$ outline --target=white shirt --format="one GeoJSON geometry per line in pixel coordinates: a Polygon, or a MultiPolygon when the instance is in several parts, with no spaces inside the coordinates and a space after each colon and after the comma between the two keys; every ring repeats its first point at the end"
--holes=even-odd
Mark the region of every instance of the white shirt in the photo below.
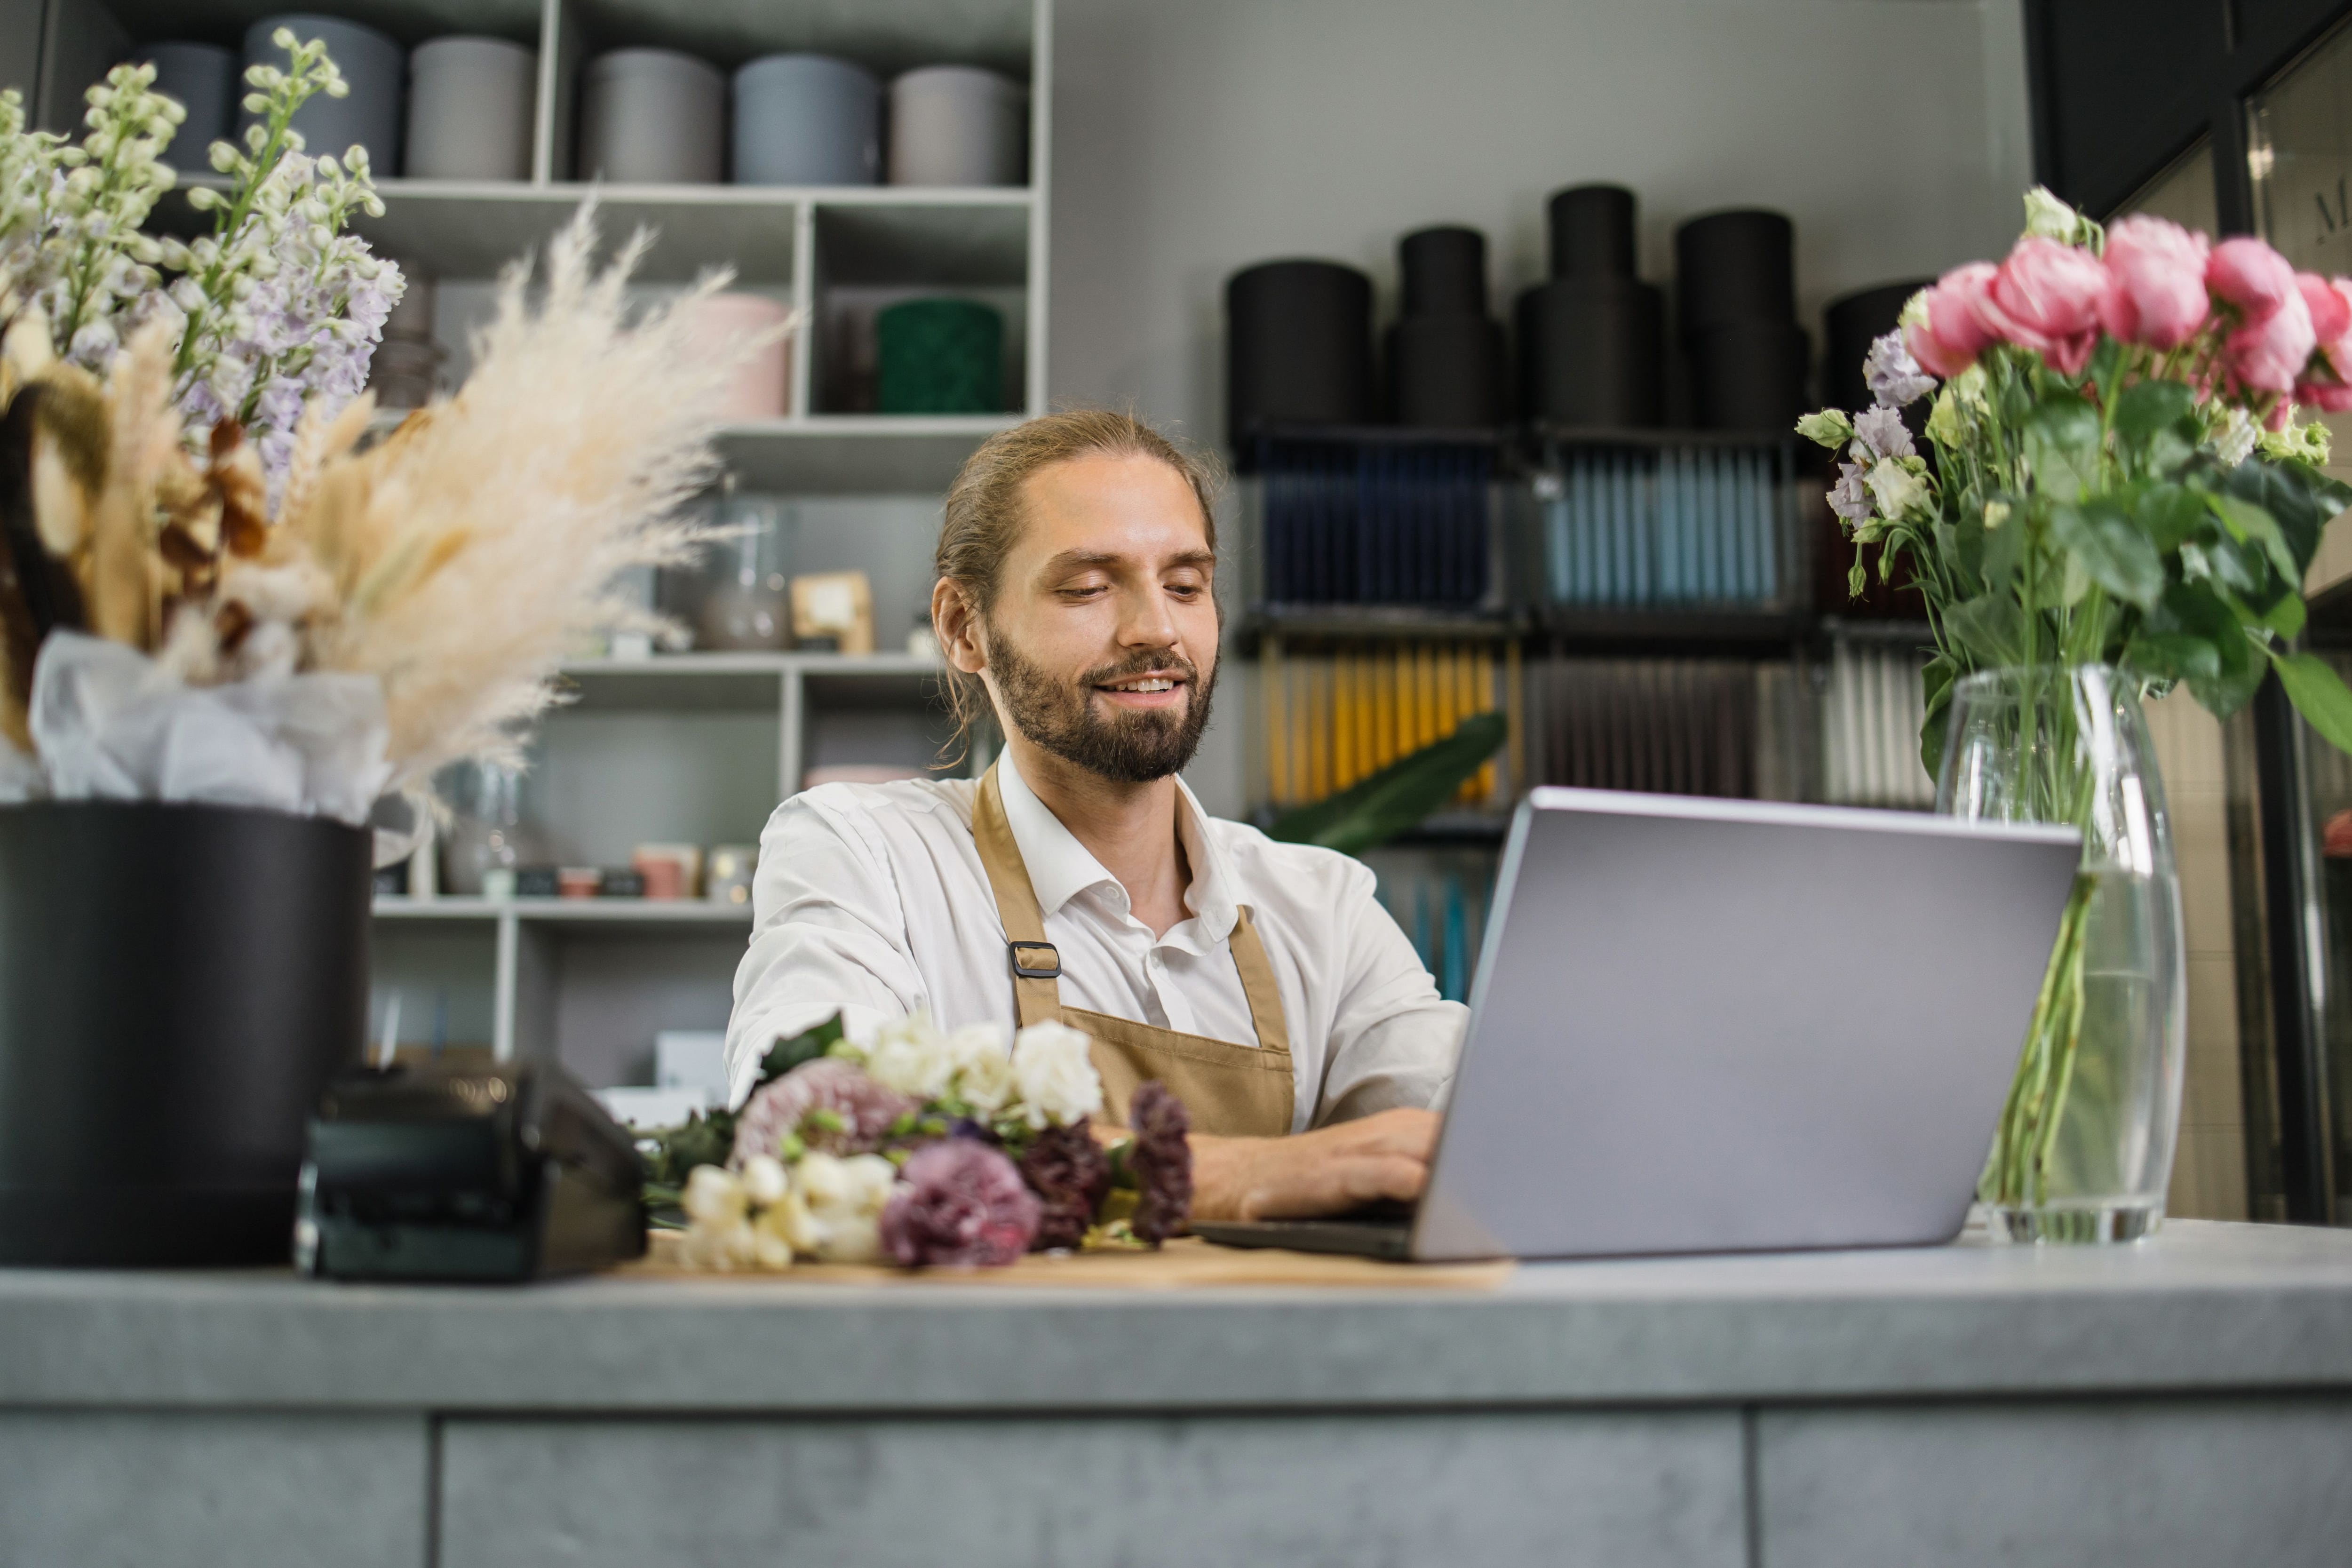
{"type": "MultiPolygon", "coordinates": [[[[1191,915],[1158,938],[1131,914],[1125,889],[1030,791],[1008,756],[998,768],[1004,810],[1060,960],[1064,1005],[1234,1043],[1256,1043],[1246,997],[1227,943],[1239,903],[1249,906],[1278,984],[1295,1067],[1293,1131],[1398,1106],[1433,1106],[1451,1076],[1467,1010],[1443,999],[1405,936],[1375,896],[1375,878],[1360,861],[1320,847],[1275,842],[1249,826],[1209,817],[1180,780],[1178,829],[1193,877],[1183,900],[1191,915]]],[[[877,785],[826,784],[779,805],[765,829],[753,889],[754,931],[737,975],[726,1048],[734,1100],[746,1097],[768,1047],[840,1012],[853,1030],[920,1009],[943,1027],[1016,1019],[1004,933],[971,827],[976,782],[911,781],[877,785]]]]}

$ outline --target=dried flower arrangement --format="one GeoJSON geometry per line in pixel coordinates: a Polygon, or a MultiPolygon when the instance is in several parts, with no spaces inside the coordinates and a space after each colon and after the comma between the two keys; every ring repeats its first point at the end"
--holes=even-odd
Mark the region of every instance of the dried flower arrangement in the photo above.
{"type": "Polygon", "coordinates": [[[552,702],[557,663],[584,637],[644,618],[611,591],[625,568],[677,561],[697,537],[675,510],[709,479],[729,361],[697,351],[678,306],[633,318],[624,289],[649,238],[641,233],[600,269],[591,205],[548,243],[542,266],[510,265],[467,383],[371,446],[366,366],[402,278],[343,227],[355,213],[381,214],[362,150],[313,160],[289,122],[308,97],[347,90],[322,47],[278,31],[291,68],[252,68],[246,144],[210,149],[229,188],[188,193],[215,232],[188,243],[149,237],[141,227],[174,177],[158,160],[183,112],[152,89],[152,67],[119,67],[91,92],[83,142],[25,130],[17,96],[0,93],[0,796],[201,798],[363,818],[381,793],[421,792],[436,769],[466,757],[512,758],[520,728],[552,702]],[[142,771],[142,761],[205,752],[200,778],[142,771]]]}
{"type": "Polygon", "coordinates": [[[1086,1035],[1060,1024],[1032,1025],[1011,1037],[986,1024],[942,1033],[919,1013],[885,1026],[865,1042],[845,1038],[840,1017],[773,1047],[740,1110],[701,1116],[648,1141],[648,1207],[683,1210],[686,1235],[678,1255],[688,1266],[719,1270],[786,1269],[797,1259],[961,1267],[1004,1267],[1030,1251],[1158,1245],[1184,1227],[1192,1196],[1188,1118],[1181,1102],[1159,1083],[1139,1085],[1130,1107],[1132,1135],[1105,1147],[1090,1123],[1104,1103],[1086,1035]]]}

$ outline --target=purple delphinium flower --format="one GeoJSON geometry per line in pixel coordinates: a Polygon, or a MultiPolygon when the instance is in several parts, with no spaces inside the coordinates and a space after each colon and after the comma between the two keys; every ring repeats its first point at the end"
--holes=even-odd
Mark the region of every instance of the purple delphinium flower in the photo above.
{"type": "Polygon", "coordinates": [[[1866,521],[1874,513],[1874,504],[1865,486],[1864,468],[1854,462],[1841,462],[1840,479],[1829,493],[1829,502],[1833,512],[1850,524],[1866,521]]]}
{"type": "Polygon", "coordinates": [[[1076,1247],[1082,1241],[1113,1178],[1108,1158],[1084,1121],[1076,1124],[1050,1126],[1040,1132],[1021,1155],[1018,1167],[1024,1181],[1040,1200],[1042,1214],[1034,1245],[1038,1250],[1076,1247]]]}
{"type": "Polygon", "coordinates": [[[1189,1144],[1189,1113],[1177,1095],[1154,1079],[1138,1086],[1130,1100],[1129,1123],[1135,1136],[1129,1158],[1140,1194],[1130,1225],[1135,1237],[1155,1247],[1185,1227],[1193,1194],[1192,1155],[1189,1144]]]}
{"type": "Polygon", "coordinates": [[[1890,406],[1881,405],[1863,412],[1854,420],[1855,436],[1878,458],[1916,456],[1912,437],[1898,410],[1890,406]]]}
{"type": "Polygon", "coordinates": [[[1879,407],[1900,408],[1932,392],[1938,384],[1925,372],[1909,353],[1900,329],[1874,340],[1864,362],[1864,378],[1879,407]]]}
{"type": "Polygon", "coordinates": [[[887,1255],[904,1266],[998,1267],[1012,1264],[1029,1249],[1038,1231],[1042,1209],[1012,1161],[998,1149],[970,1140],[946,1139],[924,1146],[908,1160],[879,1220],[880,1243],[887,1255]]]}
{"type": "Polygon", "coordinates": [[[870,1152],[879,1147],[900,1119],[919,1109],[915,1101],[876,1082],[854,1063],[833,1057],[806,1062],[752,1093],[736,1120],[735,1163],[757,1154],[779,1156],[786,1136],[797,1135],[809,1149],[839,1155],[870,1152]]]}

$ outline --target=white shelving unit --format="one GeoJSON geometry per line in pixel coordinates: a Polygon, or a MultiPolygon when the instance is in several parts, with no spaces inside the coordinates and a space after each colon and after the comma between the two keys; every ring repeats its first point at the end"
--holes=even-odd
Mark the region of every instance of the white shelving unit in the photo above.
{"type": "MultiPolygon", "coordinates": [[[[865,567],[898,616],[877,623],[881,644],[898,644],[924,595],[937,498],[980,440],[1045,407],[1052,0],[37,0],[45,11],[36,119],[71,126],[81,88],[135,44],[193,37],[234,46],[253,20],[293,8],[366,22],[413,46],[446,33],[495,34],[537,48],[540,64],[531,178],[509,184],[399,178],[396,150],[371,149],[387,211],[359,226],[378,250],[436,282],[439,337],[462,372],[467,331],[501,268],[558,229],[593,195],[608,242],[643,226],[657,236],[637,276],[650,289],[687,283],[717,268],[798,308],[786,417],[730,427],[719,450],[740,489],[805,502],[816,542],[795,570],[865,567]],[[577,89],[582,65],[604,49],[646,45],[683,49],[728,70],[764,53],[807,49],[852,58],[882,75],[949,61],[986,66],[1030,84],[1029,184],[989,188],[590,184],[572,177],[577,89]],[[1004,415],[899,417],[872,410],[869,348],[872,312],[896,299],[944,294],[981,299],[1006,317],[1004,415]]],[[[888,651],[871,656],[704,653],[569,665],[572,700],[542,725],[525,786],[525,817],[563,864],[625,865],[634,842],[752,843],[773,805],[827,763],[928,763],[948,733],[935,659],[888,651]]],[[[400,992],[405,1039],[560,1057],[593,1085],[642,1079],[656,1029],[723,1025],[749,910],[698,902],[388,898],[378,900],[373,1019],[400,992]]]]}

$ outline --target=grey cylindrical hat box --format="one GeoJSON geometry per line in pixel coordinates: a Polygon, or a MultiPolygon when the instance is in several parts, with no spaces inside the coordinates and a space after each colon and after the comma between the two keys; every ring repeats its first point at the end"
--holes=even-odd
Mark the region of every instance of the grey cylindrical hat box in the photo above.
{"type": "Polygon", "coordinates": [[[230,138],[235,132],[241,63],[236,52],[220,45],[173,40],[146,46],[131,55],[132,62],[152,64],[157,72],[153,89],[181,103],[187,115],[165,150],[165,161],[178,170],[210,172],[207,151],[213,142],[230,138]]]}
{"type": "Polygon", "coordinates": [[[530,178],[538,57],[535,51],[501,38],[454,35],[434,39],[417,47],[410,56],[408,111],[402,174],[414,178],[521,181],[530,178]]]}
{"type": "Polygon", "coordinates": [[[948,186],[1014,186],[1025,182],[1025,92],[1019,84],[997,73],[971,67],[949,65],[924,68],[904,73],[890,84],[888,182],[894,184],[948,186]]]}
{"type": "Polygon", "coordinates": [[[880,85],[873,74],[850,62],[816,54],[785,53],[756,58],[735,71],[731,85],[733,112],[733,181],[748,184],[873,184],[880,178],[880,85]]]}
{"type": "MultiPolygon", "coordinates": [[[[364,25],[311,14],[285,14],[258,19],[243,35],[245,66],[268,65],[285,70],[289,56],[272,42],[272,34],[280,26],[291,29],[299,44],[320,39],[350,88],[348,96],[339,99],[316,94],[293,116],[292,128],[303,136],[306,153],[314,157],[331,155],[342,161],[352,144],[366,148],[372,173],[380,178],[394,174],[398,163],[405,54],[394,38],[364,25]]],[[[239,132],[258,117],[240,110],[239,132]]]]}
{"type": "Polygon", "coordinates": [[[667,49],[632,48],[613,51],[593,60],[583,72],[577,177],[617,183],[716,183],[723,177],[726,79],[714,67],[691,56],[667,49]]]}

